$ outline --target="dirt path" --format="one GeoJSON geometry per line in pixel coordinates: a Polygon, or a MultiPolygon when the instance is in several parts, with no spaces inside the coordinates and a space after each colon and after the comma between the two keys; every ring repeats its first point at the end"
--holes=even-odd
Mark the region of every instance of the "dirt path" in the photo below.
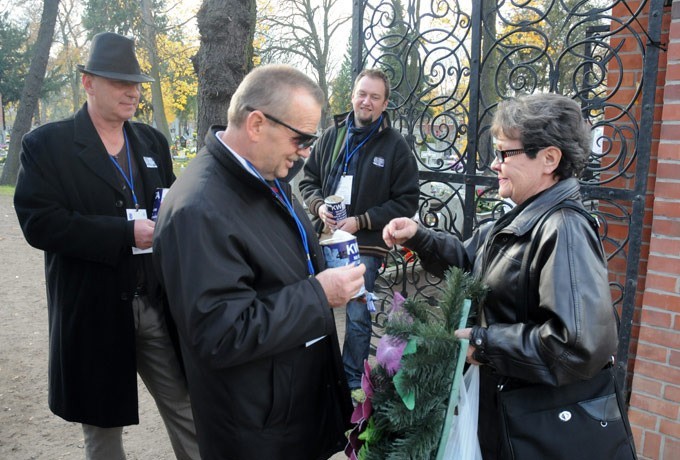
{"type": "MultiPolygon", "coordinates": [[[[42,252],[32,248],[26,243],[19,227],[10,196],[0,196],[0,438],[0,459],[34,460],[79,459],[84,458],[82,431],[79,424],[69,423],[52,414],[47,407],[47,355],[48,345],[47,314],[42,252]]],[[[140,425],[127,427],[124,431],[124,444],[129,460],[168,459],[174,458],[163,426],[152,399],[142,384],[140,390],[140,425]]]]}
{"type": "MultiPolygon", "coordinates": [[[[48,326],[42,252],[29,246],[23,238],[12,204],[12,197],[0,195],[0,460],[35,460],[84,459],[82,431],[79,424],[67,422],[51,413],[47,406],[47,374],[48,326]]],[[[157,460],[174,458],[164,427],[151,397],[140,382],[140,425],[126,427],[124,431],[124,444],[128,460],[157,460]]],[[[345,455],[337,454],[331,460],[345,459],[345,455]]]]}

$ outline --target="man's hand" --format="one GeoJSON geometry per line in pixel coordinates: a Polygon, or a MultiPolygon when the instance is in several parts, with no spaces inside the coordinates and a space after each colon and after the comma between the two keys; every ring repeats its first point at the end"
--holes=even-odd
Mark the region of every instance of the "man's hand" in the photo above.
{"type": "Polygon", "coordinates": [[[397,244],[402,244],[414,236],[418,228],[418,223],[406,217],[402,217],[391,220],[383,229],[382,235],[385,242],[388,247],[392,247],[397,244]]]}
{"type": "Polygon", "coordinates": [[[154,229],[155,227],[155,222],[151,220],[147,219],[139,219],[134,221],[134,230],[135,246],[140,249],[146,249],[152,246],[154,229]]]}
{"type": "Polygon", "coordinates": [[[326,228],[332,231],[336,229],[337,223],[333,218],[332,214],[328,212],[325,203],[319,207],[318,214],[319,217],[324,224],[326,228]]]}
{"type": "Polygon", "coordinates": [[[327,269],[316,275],[316,279],[319,281],[331,307],[340,307],[345,306],[350,299],[358,293],[364,282],[363,276],[366,269],[365,265],[361,264],[358,266],[351,265],[340,267],[327,269]]]}
{"type": "Polygon", "coordinates": [[[351,216],[337,223],[337,229],[342,230],[349,233],[354,234],[359,230],[358,220],[355,216],[351,216]]]}

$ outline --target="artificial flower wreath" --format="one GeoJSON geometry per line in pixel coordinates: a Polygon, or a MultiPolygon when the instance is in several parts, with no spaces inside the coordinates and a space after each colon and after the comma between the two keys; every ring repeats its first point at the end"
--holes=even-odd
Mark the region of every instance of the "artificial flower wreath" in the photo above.
{"type": "Polygon", "coordinates": [[[350,460],[439,459],[443,452],[442,433],[447,431],[454,413],[457,399],[457,384],[462,374],[467,341],[455,338],[454,331],[466,325],[471,306],[477,305],[486,291],[481,283],[459,269],[453,267],[446,275],[442,294],[438,307],[433,307],[423,301],[406,300],[396,292],[383,337],[377,346],[376,364],[373,368],[365,361],[362,388],[366,395],[365,401],[356,406],[351,421],[355,426],[349,434],[345,453],[350,460]]]}

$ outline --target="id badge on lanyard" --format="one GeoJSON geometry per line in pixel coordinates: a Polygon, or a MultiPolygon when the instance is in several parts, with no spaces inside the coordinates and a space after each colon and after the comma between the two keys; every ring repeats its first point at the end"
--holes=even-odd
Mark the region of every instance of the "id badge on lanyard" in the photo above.
{"type": "MultiPolygon", "coordinates": [[[[147,219],[147,214],[146,209],[137,209],[131,208],[133,209],[126,209],[126,213],[128,221],[138,220],[142,220],[147,219]]],[[[152,253],[152,247],[145,249],[141,249],[136,247],[132,247],[132,254],[135,255],[150,253],[152,253]]]]}
{"type": "Polygon", "coordinates": [[[353,175],[342,175],[338,184],[337,191],[336,189],[335,195],[338,195],[342,197],[346,206],[351,204],[352,187],[353,179],[353,175]]]}

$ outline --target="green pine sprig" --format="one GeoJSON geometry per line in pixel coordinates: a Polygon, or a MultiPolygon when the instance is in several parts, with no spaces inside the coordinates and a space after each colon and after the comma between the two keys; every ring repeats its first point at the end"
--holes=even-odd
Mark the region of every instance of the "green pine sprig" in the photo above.
{"type": "Polygon", "coordinates": [[[421,300],[406,299],[404,308],[411,318],[399,314],[389,319],[385,327],[386,334],[406,341],[415,340],[416,351],[402,356],[400,372],[400,393],[396,389],[394,379],[379,364],[371,370],[371,379],[374,389],[372,401],[374,411],[364,438],[366,442],[359,452],[359,458],[366,460],[388,460],[435,459],[439,445],[461,341],[455,338],[454,331],[465,326],[467,318],[462,318],[463,302],[467,299],[472,299],[473,309],[482,299],[486,291],[485,287],[472,276],[454,267],[447,272],[439,305],[434,307],[421,300]],[[401,396],[406,393],[413,393],[415,401],[413,408],[409,409],[401,396]]]}

